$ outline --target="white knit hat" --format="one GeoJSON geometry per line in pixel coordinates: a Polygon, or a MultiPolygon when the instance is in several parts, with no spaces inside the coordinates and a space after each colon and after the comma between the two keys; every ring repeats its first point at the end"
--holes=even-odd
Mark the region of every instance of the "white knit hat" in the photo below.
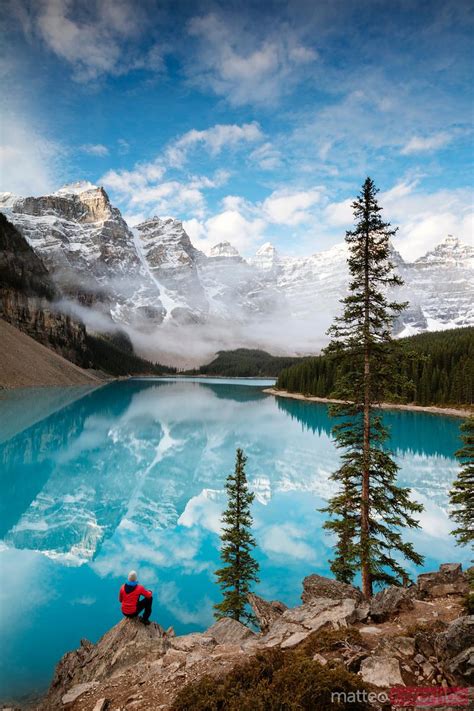
{"type": "Polygon", "coordinates": [[[128,575],[128,581],[132,582],[136,582],[137,580],[137,575],[136,571],[132,570],[131,570],[128,575]]]}

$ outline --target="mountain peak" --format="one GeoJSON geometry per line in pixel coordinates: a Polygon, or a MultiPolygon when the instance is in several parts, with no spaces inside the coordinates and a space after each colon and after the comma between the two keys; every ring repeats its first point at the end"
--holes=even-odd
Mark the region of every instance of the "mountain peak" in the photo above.
{"type": "Polygon", "coordinates": [[[211,248],[210,253],[210,257],[223,257],[240,258],[240,255],[238,251],[231,243],[227,241],[223,241],[216,244],[211,248]]]}
{"type": "Polygon", "coordinates": [[[266,242],[257,250],[256,255],[257,256],[267,255],[271,254],[274,255],[278,254],[278,253],[274,245],[270,242],[266,242]]]}
{"type": "Polygon", "coordinates": [[[443,245],[454,247],[459,247],[461,244],[459,238],[454,236],[450,234],[448,234],[446,238],[440,243],[440,246],[443,245]]]}
{"type": "Polygon", "coordinates": [[[62,196],[73,195],[79,195],[84,192],[95,191],[99,190],[100,188],[88,181],[79,181],[70,183],[63,186],[52,194],[55,195],[62,196]]]}

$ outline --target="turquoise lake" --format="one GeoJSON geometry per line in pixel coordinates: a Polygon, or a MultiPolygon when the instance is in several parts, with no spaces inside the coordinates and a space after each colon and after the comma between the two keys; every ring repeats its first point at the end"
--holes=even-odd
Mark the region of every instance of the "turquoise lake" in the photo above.
{"type": "MultiPolygon", "coordinates": [[[[212,621],[212,605],[220,596],[212,575],[219,563],[219,521],[225,502],[223,483],[233,467],[236,446],[242,447],[248,457],[247,474],[256,498],[253,508],[261,581],[256,591],[264,597],[298,604],[303,577],[311,573],[327,574],[332,542],[322,530],[323,515],[317,511],[334,489],[328,475],[337,467],[339,455],[330,436],[331,421],[325,405],[278,398],[263,393],[264,381],[135,380],[112,383],[94,391],[54,388],[11,392],[0,400],[1,515],[0,520],[0,596],[1,632],[0,701],[40,692],[49,684],[55,664],[64,652],[77,646],[83,637],[94,641],[121,618],[117,593],[129,568],[138,569],[140,581],[154,591],[153,619],[179,633],[205,629],[212,621]]],[[[455,547],[447,514],[447,493],[459,467],[453,455],[459,447],[459,419],[427,414],[392,411],[383,415],[392,432],[391,446],[401,467],[399,479],[425,507],[420,530],[410,534],[418,550],[426,556],[424,570],[436,569],[441,562],[460,561],[469,565],[468,551],[455,547]]]]}

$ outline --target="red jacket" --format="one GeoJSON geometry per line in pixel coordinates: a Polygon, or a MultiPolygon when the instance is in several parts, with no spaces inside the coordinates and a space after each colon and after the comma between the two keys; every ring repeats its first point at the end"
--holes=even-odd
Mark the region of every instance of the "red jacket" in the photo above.
{"type": "Polygon", "coordinates": [[[127,615],[134,614],[137,609],[137,604],[140,596],[144,596],[146,598],[152,598],[152,592],[146,589],[141,585],[130,586],[125,584],[120,588],[119,597],[121,604],[122,613],[127,615]]]}

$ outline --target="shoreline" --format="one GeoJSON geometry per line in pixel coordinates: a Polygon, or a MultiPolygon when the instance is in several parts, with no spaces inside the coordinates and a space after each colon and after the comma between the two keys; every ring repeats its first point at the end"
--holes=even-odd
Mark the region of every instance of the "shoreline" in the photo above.
{"type": "MultiPolygon", "coordinates": [[[[386,410],[396,410],[422,412],[438,415],[466,418],[471,416],[473,412],[467,409],[450,407],[424,406],[412,404],[382,403],[376,407],[386,410]]],[[[322,398],[314,396],[306,396],[299,393],[291,393],[287,391],[274,388],[265,388],[263,392],[277,397],[281,397],[311,402],[326,404],[343,404],[345,401],[329,398],[322,398]]]]}

